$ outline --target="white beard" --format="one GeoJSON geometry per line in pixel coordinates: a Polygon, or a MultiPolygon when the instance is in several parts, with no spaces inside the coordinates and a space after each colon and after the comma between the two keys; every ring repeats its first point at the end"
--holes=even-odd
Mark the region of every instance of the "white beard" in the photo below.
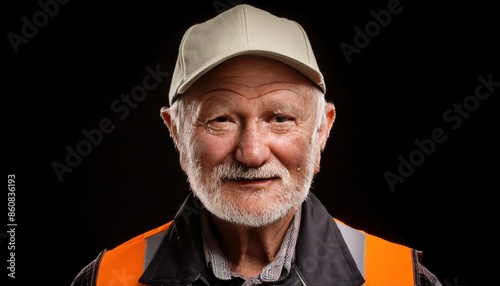
{"type": "MultiPolygon", "coordinates": [[[[259,227],[271,224],[283,217],[293,209],[298,208],[307,198],[313,179],[315,162],[314,157],[316,153],[314,148],[310,148],[305,166],[301,166],[296,172],[300,172],[299,182],[295,183],[286,167],[277,160],[257,168],[249,168],[236,164],[222,164],[215,167],[209,177],[203,175],[201,163],[189,152],[186,162],[186,171],[192,191],[199,199],[209,212],[221,219],[232,223],[252,227],[259,227]],[[228,190],[223,188],[224,181],[230,179],[245,179],[268,178],[279,178],[279,186],[272,189],[249,190],[245,189],[234,189],[228,190]]],[[[316,146],[316,138],[313,138],[312,146],[316,146]]]]}

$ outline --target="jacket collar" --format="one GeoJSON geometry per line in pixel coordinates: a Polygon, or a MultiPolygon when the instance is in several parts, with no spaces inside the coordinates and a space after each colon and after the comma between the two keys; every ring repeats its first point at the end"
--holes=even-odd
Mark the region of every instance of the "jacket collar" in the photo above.
{"type": "MultiPolygon", "coordinates": [[[[352,257],[336,223],[322,204],[311,192],[309,196],[302,206],[301,223],[296,249],[296,261],[293,274],[306,285],[356,286],[364,284],[364,280],[352,257]]],[[[174,285],[184,285],[191,284],[200,279],[207,282],[211,279],[210,271],[205,266],[200,217],[201,203],[191,193],[176,215],[161,244],[149,265],[139,280],[142,284],[155,285],[161,284],[174,285]]],[[[290,281],[294,279],[286,279],[290,281]]]]}

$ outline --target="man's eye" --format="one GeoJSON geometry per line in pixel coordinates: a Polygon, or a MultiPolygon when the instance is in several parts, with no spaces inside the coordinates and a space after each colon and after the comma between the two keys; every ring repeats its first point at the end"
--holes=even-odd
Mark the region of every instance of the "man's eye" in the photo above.
{"type": "Polygon", "coordinates": [[[221,116],[216,118],[212,121],[220,123],[228,122],[230,120],[226,117],[221,116]]]}
{"type": "Polygon", "coordinates": [[[278,115],[274,117],[275,122],[279,123],[283,123],[288,121],[292,119],[291,118],[286,116],[280,115],[278,115]]]}
{"type": "Polygon", "coordinates": [[[219,117],[215,117],[207,121],[206,124],[209,126],[213,126],[213,127],[217,126],[220,127],[227,124],[226,123],[232,122],[231,121],[230,117],[224,116],[217,116],[219,117]]]}
{"type": "Polygon", "coordinates": [[[209,132],[213,134],[222,134],[219,132],[226,132],[231,130],[235,126],[232,123],[231,117],[227,116],[217,116],[219,117],[214,117],[206,122],[206,127],[209,132]]]}

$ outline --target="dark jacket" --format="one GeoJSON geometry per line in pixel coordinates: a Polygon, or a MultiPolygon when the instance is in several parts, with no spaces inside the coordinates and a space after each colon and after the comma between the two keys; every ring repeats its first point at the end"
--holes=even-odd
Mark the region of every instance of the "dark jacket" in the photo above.
{"type": "MultiPolygon", "coordinates": [[[[302,208],[301,224],[295,252],[296,260],[288,276],[274,285],[358,286],[364,284],[364,279],[356,264],[355,260],[351,254],[337,223],[314,195],[310,194],[302,208]]],[[[205,262],[201,230],[200,213],[200,202],[190,194],[172,222],[150,239],[151,243],[145,247],[144,260],[145,269],[140,276],[132,279],[132,285],[230,285],[215,278],[205,262]]],[[[105,249],[98,257],[84,268],[73,281],[72,286],[97,285],[97,275],[106,275],[106,271],[100,272],[102,258],[107,254],[105,249]]],[[[434,276],[419,263],[416,249],[412,260],[415,285],[441,285],[434,276]]],[[[118,278],[111,281],[116,281],[116,285],[127,285],[118,278]]],[[[107,265],[106,269],[119,270],[120,267],[107,265]]],[[[120,261],[127,258],[126,254],[120,261]]],[[[131,274],[129,278],[135,277],[131,274]]]]}

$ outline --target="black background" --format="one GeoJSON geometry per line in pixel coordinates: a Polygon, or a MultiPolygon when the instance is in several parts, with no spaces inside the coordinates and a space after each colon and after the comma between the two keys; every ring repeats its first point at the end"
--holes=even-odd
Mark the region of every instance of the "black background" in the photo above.
{"type": "MultiPolygon", "coordinates": [[[[353,226],[384,238],[412,246],[423,251],[423,263],[446,285],[498,285],[498,247],[495,239],[499,230],[498,209],[498,89],[475,107],[455,130],[442,118],[445,111],[473,96],[481,75],[500,83],[498,31],[500,1],[435,3],[431,1],[400,1],[402,11],[394,15],[348,63],[339,46],[343,42],[354,45],[355,27],[362,29],[374,18],[369,12],[384,10],[391,1],[344,1],[337,3],[322,1],[128,1],[72,1],[59,5],[59,9],[16,53],[8,36],[12,32],[22,37],[23,17],[31,21],[41,7],[36,1],[1,0],[2,26],[2,64],[3,146],[7,173],[16,175],[16,279],[7,278],[7,272],[0,280],[12,286],[19,282],[37,285],[69,285],[74,276],[104,248],[111,248],[134,236],[170,220],[188,192],[186,178],[179,168],[177,154],[158,112],[166,104],[170,79],[169,75],[122,119],[111,107],[111,103],[141,84],[148,65],[171,75],[182,35],[189,26],[215,16],[223,9],[241,2],[252,4],[278,15],[299,21],[308,33],[327,84],[327,98],[336,104],[337,116],[313,190],[334,216],[353,226]],[[403,182],[397,183],[393,192],[384,178],[384,171],[398,172],[399,156],[408,159],[410,153],[419,149],[413,141],[429,139],[435,128],[441,128],[447,136],[403,182]],[[81,131],[96,129],[103,118],[108,118],[115,128],[59,181],[52,167],[54,161],[64,164],[68,146],[73,149],[87,139],[81,131]]],[[[2,254],[8,255],[6,231],[1,231],[2,254]]],[[[2,256],[1,268],[6,271],[7,260],[2,256]]]]}

